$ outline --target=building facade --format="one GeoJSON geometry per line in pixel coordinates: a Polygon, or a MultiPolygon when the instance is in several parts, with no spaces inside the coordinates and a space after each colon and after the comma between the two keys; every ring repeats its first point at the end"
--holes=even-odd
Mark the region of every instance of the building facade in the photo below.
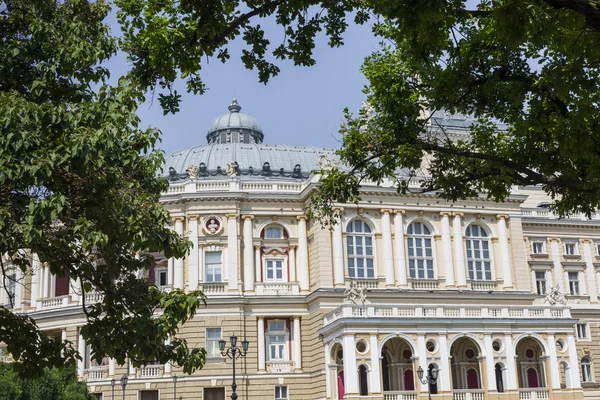
{"type": "MultiPolygon", "coordinates": [[[[160,289],[204,290],[208,302],[179,332],[191,345],[207,348],[207,366],[188,377],[173,365],[150,365],[137,369],[108,359],[94,366],[86,355],[78,365],[79,373],[99,399],[153,400],[158,399],[226,399],[231,395],[231,360],[220,355],[218,341],[234,335],[251,343],[247,355],[237,360],[237,393],[239,399],[364,399],[413,400],[431,398],[452,400],[515,399],[524,400],[600,398],[600,302],[600,216],[558,219],[549,212],[544,192],[536,188],[517,188],[505,202],[497,203],[483,196],[452,203],[427,194],[399,195],[389,182],[364,185],[360,204],[339,204],[340,221],[331,231],[305,216],[311,193],[319,187],[316,171],[336,163],[333,149],[263,144],[264,135],[255,119],[243,113],[235,98],[228,112],[214,120],[207,133],[207,143],[168,155],[164,171],[171,185],[161,200],[172,217],[172,228],[194,244],[186,259],[167,259],[159,255],[150,275],[160,289]],[[424,379],[437,373],[437,381],[422,383],[417,370],[424,370],[424,379]],[[124,391],[118,382],[122,375],[130,377],[124,391]]],[[[33,257],[31,276],[23,277],[25,285],[7,288],[15,294],[16,310],[32,315],[46,333],[76,342],[85,355],[86,343],[77,332],[84,321],[77,287],[64,278],[55,278],[33,257]]],[[[459,116],[451,118],[433,118],[455,136],[468,135],[468,122],[459,116]]],[[[88,293],[86,303],[101,300],[102,293],[88,293]]]]}

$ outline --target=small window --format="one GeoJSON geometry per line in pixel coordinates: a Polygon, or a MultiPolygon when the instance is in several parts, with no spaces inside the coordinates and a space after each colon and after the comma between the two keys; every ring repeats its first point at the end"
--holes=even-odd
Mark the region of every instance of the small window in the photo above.
{"type": "Polygon", "coordinates": [[[284,269],[283,260],[279,259],[272,259],[270,260],[266,260],[265,279],[268,282],[279,282],[284,281],[284,269]]]}
{"type": "Polygon", "coordinates": [[[205,264],[206,278],[206,282],[222,282],[222,251],[214,251],[212,252],[205,252],[205,264]]]}
{"type": "Polygon", "coordinates": [[[581,359],[581,363],[582,381],[585,382],[593,382],[592,367],[590,360],[588,357],[584,357],[581,359]]]}
{"type": "Polygon", "coordinates": [[[576,296],[580,295],[579,274],[578,272],[569,272],[568,274],[569,286],[570,294],[574,296],[576,296]]]}
{"type": "Polygon", "coordinates": [[[576,255],[577,253],[577,248],[576,244],[571,242],[568,242],[564,244],[564,247],[565,255],[576,255]]]}
{"type": "Polygon", "coordinates": [[[536,291],[538,295],[543,295],[547,294],[547,292],[546,271],[536,271],[535,273],[536,285],[536,291]]]}
{"type": "Polygon", "coordinates": [[[276,386],[275,389],[275,400],[288,400],[288,387],[286,386],[276,386]]]}
{"type": "Polygon", "coordinates": [[[144,390],[146,391],[141,391],[141,400],[159,400],[158,394],[158,390],[144,390]]]}
{"type": "Polygon", "coordinates": [[[168,271],[165,269],[161,269],[157,271],[157,283],[159,287],[166,287],[168,284],[168,271]]]}
{"type": "Polygon", "coordinates": [[[577,334],[577,338],[580,339],[587,339],[588,337],[588,333],[587,324],[585,323],[578,323],[576,326],[577,334]]]}
{"type": "Polygon", "coordinates": [[[281,227],[275,226],[270,226],[272,227],[267,227],[265,230],[264,238],[267,239],[282,239],[284,238],[283,234],[283,230],[281,227]]]}
{"type": "Polygon", "coordinates": [[[218,343],[222,338],[221,332],[221,328],[206,328],[206,349],[208,358],[220,358],[221,356],[218,343]]]}
{"type": "Polygon", "coordinates": [[[535,254],[545,254],[544,243],[542,242],[532,242],[532,253],[535,254]]]}

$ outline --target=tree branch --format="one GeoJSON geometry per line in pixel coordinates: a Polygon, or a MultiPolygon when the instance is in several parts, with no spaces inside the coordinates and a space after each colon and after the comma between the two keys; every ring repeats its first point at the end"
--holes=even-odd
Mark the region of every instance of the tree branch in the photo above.
{"type": "Polygon", "coordinates": [[[547,4],[556,9],[561,10],[569,10],[577,13],[583,16],[586,20],[590,28],[600,33],[600,8],[596,5],[591,3],[597,3],[587,0],[544,0],[547,4]]]}

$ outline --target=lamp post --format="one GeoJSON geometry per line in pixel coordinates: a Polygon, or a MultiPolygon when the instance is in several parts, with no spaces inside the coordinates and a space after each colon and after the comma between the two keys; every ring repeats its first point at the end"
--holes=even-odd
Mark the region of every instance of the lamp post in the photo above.
{"type": "Polygon", "coordinates": [[[432,385],[437,383],[438,375],[439,370],[435,367],[430,369],[429,372],[426,377],[423,377],[424,373],[424,371],[420,365],[417,371],[418,377],[421,383],[425,385],[426,383],[428,386],[428,396],[429,400],[431,400],[431,393],[430,386],[428,385],[432,385]]]}
{"type": "Polygon", "coordinates": [[[120,382],[122,387],[123,400],[125,400],[125,390],[128,382],[128,378],[127,374],[122,374],[124,375],[120,378],[120,382]]]}
{"type": "Polygon", "coordinates": [[[116,382],[114,378],[112,380],[111,378],[112,394],[112,400],[114,400],[115,396],[114,392],[115,390],[115,386],[116,382]]]}
{"type": "Polygon", "coordinates": [[[176,400],[176,390],[177,376],[175,375],[174,374],[172,380],[173,378],[174,391],[174,395],[173,399],[176,400]]]}
{"type": "Polygon", "coordinates": [[[223,356],[227,356],[232,359],[233,363],[233,378],[231,387],[232,389],[231,400],[237,400],[236,387],[237,387],[235,379],[235,360],[241,356],[245,356],[247,352],[250,343],[246,340],[242,340],[242,348],[236,347],[238,338],[234,335],[230,336],[230,347],[225,349],[226,344],[226,340],[219,340],[219,347],[220,351],[223,356]]]}

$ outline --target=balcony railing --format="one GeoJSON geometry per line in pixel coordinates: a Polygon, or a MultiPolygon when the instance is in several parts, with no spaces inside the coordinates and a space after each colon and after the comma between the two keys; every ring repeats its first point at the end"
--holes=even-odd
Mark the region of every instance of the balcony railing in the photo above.
{"type": "Polygon", "coordinates": [[[470,283],[471,285],[471,289],[477,291],[492,291],[496,290],[497,285],[497,281],[493,281],[481,280],[482,281],[475,280],[471,280],[470,283]]]}
{"type": "Polygon", "coordinates": [[[86,293],[85,298],[85,300],[86,304],[90,304],[98,302],[101,302],[103,299],[103,294],[99,292],[89,292],[91,293],[86,293]]]}
{"type": "Polygon", "coordinates": [[[267,363],[267,369],[269,372],[276,373],[282,373],[293,372],[294,368],[294,362],[292,361],[272,361],[267,363]]]}
{"type": "Polygon", "coordinates": [[[429,305],[425,306],[421,304],[364,306],[345,304],[324,315],[324,325],[326,326],[342,318],[439,318],[483,318],[496,319],[509,318],[538,319],[571,318],[570,310],[566,307],[556,306],[533,306],[497,307],[454,305],[429,305]]]}
{"type": "MultiPolygon", "coordinates": [[[[547,209],[539,208],[521,208],[521,215],[525,217],[543,218],[552,219],[556,219],[560,218],[560,217],[547,209]]],[[[564,218],[566,219],[587,220],[591,219],[596,220],[600,219],[600,212],[597,211],[591,215],[591,218],[588,218],[585,214],[581,213],[573,213],[564,218]]]]}
{"type": "Polygon", "coordinates": [[[277,283],[273,282],[266,282],[262,283],[256,283],[256,295],[271,295],[276,296],[295,295],[299,295],[299,285],[296,283],[281,282],[277,283]]]}
{"type": "Polygon", "coordinates": [[[101,380],[107,378],[108,368],[109,367],[103,366],[99,367],[95,367],[84,370],[87,375],[87,381],[101,380]]]}
{"type": "Polygon", "coordinates": [[[351,286],[350,285],[352,281],[353,282],[355,286],[360,288],[363,287],[366,289],[377,289],[379,285],[378,284],[378,280],[374,278],[367,279],[355,278],[348,278],[345,280],[346,286],[347,287],[351,286]]]}
{"type": "Polygon", "coordinates": [[[54,297],[48,298],[38,299],[37,309],[49,309],[67,307],[69,304],[70,299],[70,295],[63,295],[65,296],[54,297]]]}
{"type": "Polygon", "coordinates": [[[453,392],[453,400],[484,400],[484,389],[454,389],[453,392]]]}
{"type": "Polygon", "coordinates": [[[384,391],[383,396],[384,400],[416,400],[416,391],[384,391]]]}
{"type": "Polygon", "coordinates": [[[162,374],[163,365],[153,364],[149,365],[143,366],[140,369],[140,375],[139,373],[140,378],[151,378],[160,377],[162,374]]]}
{"type": "Polygon", "coordinates": [[[200,283],[199,285],[199,289],[206,295],[215,295],[224,294],[225,292],[225,283],[223,282],[213,282],[209,283],[200,283]]]}
{"type": "Polygon", "coordinates": [[[412,289],[423,290],[433,290],[438,289],[439,283],[439,281],[434,279],[411,279],[410,281],[412,289]]]}
{"type": "Polygon", "coordinates": [[[519,388],[519,400],[545,400],[549,399],[549,393],[548,388],[519,388]]]}
{"type": "Polygon", "coordinates": [[[173,287],[171,286],[158,286],[159,291],[166,293],[170,293],[173,289],[173,287]]]}

